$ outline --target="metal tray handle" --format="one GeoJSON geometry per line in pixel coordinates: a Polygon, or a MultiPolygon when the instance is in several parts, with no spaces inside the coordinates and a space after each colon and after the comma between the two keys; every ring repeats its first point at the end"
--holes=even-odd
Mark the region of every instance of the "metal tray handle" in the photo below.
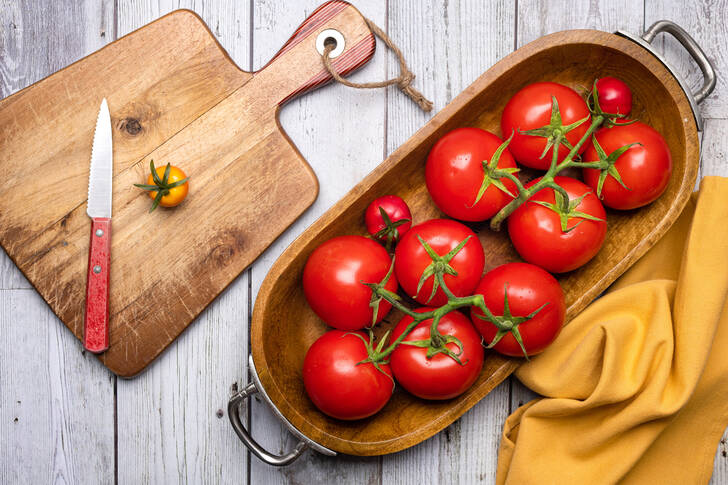
{"type": "Polygon", "coordinates": [[[690,54],[701,70],[704,78],[703,86],[698,90],[692,94],[694,99],[698,104],[705,100],[715,88],[716,84],[716,74],[713,66],[702,49],[694,39],[681,27],[673,22],[665,20],[661,20],[656,22],[648,28],[641,38],[650,44],[659,33],[664,32],[671,34],[686,50],[690,54]]]}
{"type": "Polygon", "coordinates": [[[233,395],[230,399],[228,405],[228,415],[233,428],[240,439],[251,452],[261,460],[269,465],[278,466],[284,466],[289,464],[295,460],[307,449],[308,445],[302,441],[298,443],[292,451],[284,455],[275,455],[269,452],[256,442],[242,424],[240,417],[240,408],[246,399],[259,391],[254,383],[252,382],[244,388],[233,395]]]}

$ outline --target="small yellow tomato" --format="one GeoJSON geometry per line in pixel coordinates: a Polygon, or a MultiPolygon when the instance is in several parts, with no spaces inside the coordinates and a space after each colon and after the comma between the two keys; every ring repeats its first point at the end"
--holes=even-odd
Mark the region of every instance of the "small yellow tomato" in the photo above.
{"type": "MultiPolygon", "coordinates": [[[[165,194],[160,199],[159,205],[163,207],[173,207],[179,205],[187,196],[189,188],[189,182],[184,182],[183,184],[166,190],[165,194]]],[[[170,166],[169,176],[167,181],[170,185],[187,178],[186,174],[179,168],[175,166],[170,166]]],[[[159,178],[162,179],[164,175],[165,167],[157,167],[156,171],[159,178]]],[[[154,176],[150,174],[147,180],[147,184],[154,185],[154,176]]],[[[155,191],[149,191],[148,195],[154,200],[159,192],[155,191]]]]}
{"type": "Polygon", "coordinates": [[[173,207],[179,205],[187,196],[189,189],[189,185],[188,178],[180,168],[168,164],[163,167],[156,168],[153,161],[150,161],[150,174],[147,179],[147,184],[133,184],[136,186],[148,192],[149,197],[154,200],[150,212],[154,210],[159,205],[166,207],[173,207]]]}

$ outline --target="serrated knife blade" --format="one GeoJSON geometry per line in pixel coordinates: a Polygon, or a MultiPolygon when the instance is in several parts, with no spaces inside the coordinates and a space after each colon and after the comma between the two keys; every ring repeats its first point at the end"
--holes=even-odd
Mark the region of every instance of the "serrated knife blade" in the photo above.
{"type": "Polygon", "coordinates": [[[112,131],[110,115],[107,102],[104,97],[100,107],[95,128],[91,157],[88,189],[87,214],[91,217],[111,217],[112,199],[112,172],[113,168],[112,157],[112,131]]]}
{"type": "Polygon", "coordinates": [[[104,97],[100,107],[95,128],[90,163],[87,208],[87,213],[91,219],[91,230],[88,265],[84,325],[84,347],[92,353],[101,353],[109,348],[109,286],[112,191],[113,160],[111,119],[107,101],[104,97]]]}

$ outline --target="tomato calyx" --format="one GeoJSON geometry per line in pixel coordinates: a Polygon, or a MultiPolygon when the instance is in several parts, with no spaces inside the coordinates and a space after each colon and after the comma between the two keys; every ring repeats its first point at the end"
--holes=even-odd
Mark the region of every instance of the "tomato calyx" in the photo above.
{"type": "Polygon", "coordinates": [[[490,222],[490,228],[495,231],[499,231],[502,223],[509,216],[520,206],[528,200],[533,195],[543,188],[550,186],[555,186],[554,177],[563,170],[572,167],[583,167],[583,163],[574,161],[574,158],[578,156],[578,150],[589,138],[605,121],[604,117],[599,115],[592,118],[590,126],[582,137],[570,150],[566,157],[560,163],[558,160],[558,150],[552,150],[552,161],[550,166],[546,173],[541,177],[539,181],[528,188],[525,188],[518,178],[512,175],[508,174],[509,177],[516,185],[519,191],[517,197],[512,200],[493,217],[490,222]]]}
{"type": "Polygon", "coordinates": [[[476,306],[485,314],[472,313],[478,318],[491,323],[497,328],[496,334],[492,340],[485,348],[489,349],[493,348],[506,334],[511,333],[516,341],[519,345],[526,359],[529,360],[529,356],[526,350],[518,326],[532,319],[550,303],[545,303],[525,317],[515,316],[511,314],[508,297],[508,285],[504,284],[504,306],[503,315],[498,316],[493,314],[484,304],[476,306]]]}
{"type": "MultiPolygon", "coordinates": [[[[459,339],[451,335],[443,335],[439,333],[431,334],[430,338],[421,340],[409,341],[402,341],[400,345],[407,345],[427,349],[426,357],[428,360],[433,358],[436,354],[441,353],[450,357],[460,365],[465,365],[460,358],[463,352],[463,346],[459,339]],[[454,343],[458,348],[457,354],[447,347],[447,343],[454,343]]],[[[439,317],[437,319],[439,322],[439,317]]]]}
{"type": "Polygon", "coordinates": [[[386,247],[387,251],[391,250],[392,242],[397,241],[400,235],[399,234],[398,227],[412,221],[409,219],[403,218],[393,222],[389,216],[383,208],[380,205],[378,208],[383,221],[386,226],[374,234],[374,238],[380,240],[386,240],[386,247]]]}
{"type": "Polygon", "coordinates": [[[393,258],[388,271],[384,278],[378,283],[369,283],[362,281],[360,282],[372,290],[372,294],[369,305],[372,309],[372,327],[376,324],[379,311],[379,306],[382,300],[387,296],[389,301],[393,300],[397,301],[401,299],[397,294],[389,290],[385,287],[393,273],[394,267],[394,256],[393,258]]]}
{"type": "Polygon", "coordinates": [[[638,142],[630,143],[619,148],[607,155],[599,143],[595,135],[592,135],[592,142],[599,159],[598,161],[594,161],[581,163],[576,163],[573,165],[583,168],[592,168],[600,170],[597,186],[597,195],[601,200],[602,196],[602,190],[604,182],[608,176],[612,176],[621,186],[627,190],[632,190],[625,185],[621,178],[621,176],[615,165],[618,158],[628,150],[635,146],[643,146],[638,142]]]}
{"type": "Polygon", "coordinates": [[[511,197],[515,197],[501,181],[502,178],[511,178],[507,175],[513,176],[514,173],[519,172],[520,169],[515,167],[511,168],[498,168],[498,163],[502,154],[510,143],[513,137],[514,133],[512,132],[509,138],[500,145],[493,154],[490,160],[483,160],[482,163],[483,172],[484,172],[482,183],[475,200],[469,208],[473,207],[480,201],[488,187],[492,185],[511,197]]]}
{"type": "Polygon", "coordinates": [[[547,208],[555,212],[559,217],[562,232],[567,233],[574,229],[585,220],[604,221],[602,219],[587,213],[575,210],[583,200],[591,191],[585,193],[574,199],[570,199],[567,192],[557,184],[555,183],[547,185],[554,190],[555,203],[551,203],[544,201],[530,201],[547,208]],[[581,219],[573,227],[568,228],[568,221],[572,218],[577,218],[581,219]]]}
{"type": "Polygon", "coordinates": [[[443,281],[443,275],[448,274],[453,276],[457,276],[457,272],[449,263],[454,257],[467,243],[472,236],[468,236],[444,256],[438,255],[432,248],[421,236],[417,235],[419,241],[432,260],[432,262],[426,267],[421,276],[417,288],[415,298],[419,295],[420,290],[429,277],[434,277],[432,291],[426,303],[429,303],[435,295],[439,287],[442,286],[443,290],[449,298],[454,296],[446,286],[441,284],[443,281]]]}
{"type": "Polygon", "coordinates": [[[386,355],[383,351],[385,345],[388,339],[391,330],[389,330],[384,334],[375,347],[372,343],[375,341],[373,332],[371,328],[368,328],[369,335],[369,339],[364,338],[358,332],[349,332],[344,335],[352,335],[357,337],[364,343],[368,357],[355,364],[358,366],[363,364],[370,363],[375,367],[375,369],[387,376],[392,381],[392,390],[395,386],[394,380],[390,374],[386,372],[381,368],[381,364],[389,364],[388,353],[386,355]]]}
{"type": "Polygon", "coordinates": [[[524,131],[519,130],[520,134],[531,136],[537,136],[546,138],[546,144],[540,158],[544,158],[553,146],[556,153],[560,144],[571,150],[574,148],[566,138],[566,134],[579,126],[588,120],[590,116],[584,118],[568,125],[563,125],[562,117],[559,108],[558,102],[555,96],[552,95],[552,109],[550,123],[541,127],[524,131]]]}
{"type": "Polygon", "coordinates": [[[171,168],[171,164],[167,163],[162,179],[160,178],[155,167],[153,160],[150,160],[150,168],[154,183],[155,184],[135,184],[133,185],[143,190],[157,193],[151,208],[149,212],[154,211],[160,203],[163,197],[170,194],[170,189],[184,185],[188,180],[188,176],[182,179],[172,183],[169,183],[169,179],[171,168]]]}
{"type": "Polygon", "coordinates": [[[365,284],[370,287],[377,298],[383,298],[398,310],[410,316],[413,320],[399,336],[385,348],[384,343],[389,335],[388,331],[374,350],[370,352],[370,357],[364,361],[389,362],[384,360],[400,345],[411,345],[419,347],[428,348],[427,358],[430,359],[439,352],[449,356],[460,364],[465,365],[459,358],[463,351],[462,344],[458,338],[453,336],[443,335],[439,332],[438,325],[441,317],[458,308],[475,305],[478,298],[482,301],[482,297],[475,296],[463,297],[456,297],[446,286],[442,274],[437,274],[436,280],[448,296],[448,303],[436,309],[426,312],[416,312],[403,305],[399,296],[380,285],[365,284]],[[407,342],[403,341],[419,324],[428,319],[433,320],[430,330],[430,338],[425,340],[407,342]],[[454,343],[460,350],[456,353],[445,346],[449,343],[454,343]]]}
{"type": "MultiPolygon", "coordinates": [[[[520,206],[528,200],[535,193],[553,183],[553,178],[563,170],[574,167],[599,169],[605,171],[600,176],[600,182],[598,187],[597,196],[602,199],[601,190],[604,181],[608,175],[612,175],[624,187],[618,172],[613,166],[619,156],[631,146],[624,147],[609,156],[600,154],[600,161],[584,163],[579,160],[578,152],[585,142],[592,138],[597,129],[604,125],[608,127],[633,123],[635,120],[625,121],[627,114],[611,113],[604,112],[599,104],[598,94],[596,86],[598,80],[595,80],[592,89],[587,98],[587,105],[590,111],[591,121],[590,125],[579,141],[573,145],[565,138],[565,134],[584,123],[589,117],[577,121],[567,126],[563,126],[557,100],[552,95],[552,112],[549,124],[536,129],[518,132],[525,135],[546,137],[547,141],[546,146],[541,158],[553,147],[550,167],[538,183],[533,185],[527,189],[519,182],[518,178],[510,174],[504,174],[518,187],[518,195],[491,218],[490,228],[495,231],[499,231],[503,222],[520,206]],[[563,160],[559,162],[557,149],[561,144],[571,149],[563,160]]],[[[603,151],[596,144],[595,149],[603,151]]]]}

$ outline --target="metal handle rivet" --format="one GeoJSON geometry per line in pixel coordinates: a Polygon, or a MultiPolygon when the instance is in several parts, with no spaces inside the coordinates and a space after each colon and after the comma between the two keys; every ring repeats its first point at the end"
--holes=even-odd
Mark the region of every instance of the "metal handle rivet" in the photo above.
{"type": "Polygon", "coordinates": [[[95,265],[93,268],[93,272],[97,274],[99,274],[101,271],[101,266],[99,265],[95,265]]]}
{"type": "Polygon", "coordinates": [[[104,236],[103,235],[104,233],[102,229],[98,229],[95,231],[95,235],[98,237],[104,236]]]}

